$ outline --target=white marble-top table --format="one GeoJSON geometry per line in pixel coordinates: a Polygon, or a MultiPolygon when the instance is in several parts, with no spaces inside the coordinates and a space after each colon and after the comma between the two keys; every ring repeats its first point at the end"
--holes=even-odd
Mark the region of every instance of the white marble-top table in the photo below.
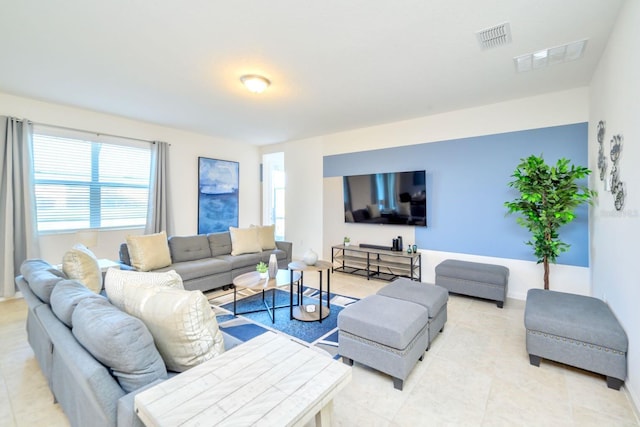
{"type": "Polygon", "coordinates": [[[315,416],[316,425],[331,426],[332,401],[335,395],[347,385],[351,378],[351,368],[316,350],[311,349],[280,334],[266,332],[206,362],[146,390],[135,396],[135,411],[146,426],[302,426],[315,416]]]}

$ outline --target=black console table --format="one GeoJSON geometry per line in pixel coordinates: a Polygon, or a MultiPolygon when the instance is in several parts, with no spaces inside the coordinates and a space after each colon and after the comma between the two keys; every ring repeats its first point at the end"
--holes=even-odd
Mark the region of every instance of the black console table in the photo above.
{"type": "Polygon", "coordinates": [[[355,246],[336,245],[332,247],[332,271],[343,272],[356,275],[364,276],[368,279],[373,278],[390,281],[400,277],[405,277],[412,280],[421,281],[421,253],[408,253],[400,251],[395,251],[355,246]]]}

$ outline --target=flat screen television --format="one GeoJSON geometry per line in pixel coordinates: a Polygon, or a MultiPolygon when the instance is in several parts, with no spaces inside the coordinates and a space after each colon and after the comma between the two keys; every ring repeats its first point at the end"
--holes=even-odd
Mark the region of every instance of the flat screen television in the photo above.
{"type": "Polygon", "coordinates": [[[427,226],[426,209],[426,174],[424,170],[418,171],[380,173],[361,175],[343,176],[343,185],[345,222],[352,223],[385,224],[419,226],[427,226]]]}

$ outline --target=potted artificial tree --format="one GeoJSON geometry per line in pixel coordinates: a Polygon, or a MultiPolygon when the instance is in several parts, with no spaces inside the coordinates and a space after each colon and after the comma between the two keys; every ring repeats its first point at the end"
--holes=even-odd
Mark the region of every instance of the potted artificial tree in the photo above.
{"type": "Polygon", "coordinates": [[[534,251],[538,263],[544,264],[544,289],[549,289],[549,262],[555,263],[558,256],[569,249],[570,245],[560,240],[558,231],[561,226],[571,222],[575,217],[575,208],[584,203],[592,204],[593,200],[597,193],[584,185],[580,185],[576,182],[586,177],[591,171],[585,167],[572,165],[566,158],[559,159],[554,167],[547,165],[541,157],[532,155],[526,159],[522,159],[512,176],[515,179],[507,184],[521,193],[518,198],[505,204],[509,213],[521,214],[517,219],[518,223],[528,229],[532,234],[532,239],[525,243],[534,247],[534,251]]]}

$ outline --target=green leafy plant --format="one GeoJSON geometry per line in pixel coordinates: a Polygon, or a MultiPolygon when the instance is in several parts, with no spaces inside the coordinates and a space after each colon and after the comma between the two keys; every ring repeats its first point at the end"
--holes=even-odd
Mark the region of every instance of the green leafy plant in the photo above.
{"type": "Polygon", "coordinates": [[[569,249],[570,245],[560,240],[558,232],[560,227],[574,220],[576,207],[584,203],[592,204],[597,193],[582,185],[578,185],[576,181],[584,178],[591,173],[590,169],[580,166],[571,165],[568,159],[562,158],[558,160],[555,166],[550,166],[545,163],[542,157],[532,155],[522,160],[511,177],[515,179],[507,184],[518,191],[520,195],[517,199],[505,203],[509,214],[520,214],[516,221],[532,233],[532,239],[526,243],[534,248],[534,252],[538,263],[544,264],[544,289],[549,289],[549,262],[555,263],[559,255],[569,249]]]}
{"type": "Polygon", "coordinates": [[[266,263],[262,262],[261,262],[256,265],[256,271],[260,273],[266,273],[268,270],[268,266],[266,263]]]}
{"type": "Polygon", "coordinates": [[[345,236],[343,241],[345,242],[343,243],[350,243],[350,238],[347,236],[345,236]]]}

